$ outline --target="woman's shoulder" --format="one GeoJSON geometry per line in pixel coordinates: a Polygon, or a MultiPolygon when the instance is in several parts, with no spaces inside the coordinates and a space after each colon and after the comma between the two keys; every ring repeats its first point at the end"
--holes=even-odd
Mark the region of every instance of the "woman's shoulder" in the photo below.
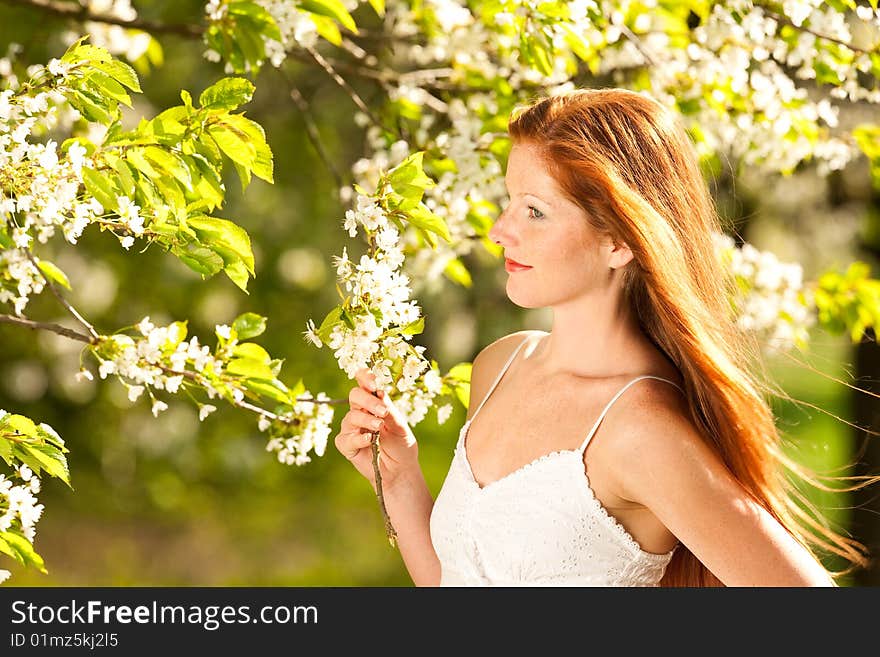
{"type": "Polygon", "coordinates": [[[546,335],[548,332],[537,330],[521,330],[498,338],[486,346],[477,354],[472,363],[470,386],[471,398],[476,399],[482,399],[506,362],[523,343],[527,339],[541,335],[546,335]]]}
{"type": "MultiPolygon", "coordinates": [[[[520,330],[501,337],[486,346],[478,353],[473,362],[473,369],[494,370],[496,375],[500,368],[514,352],[526,340],[538,336],[547,335],[547,331],[535,330],[520,330]]],[[[472,379],[474,374],[472,370],[472,379]]]]}

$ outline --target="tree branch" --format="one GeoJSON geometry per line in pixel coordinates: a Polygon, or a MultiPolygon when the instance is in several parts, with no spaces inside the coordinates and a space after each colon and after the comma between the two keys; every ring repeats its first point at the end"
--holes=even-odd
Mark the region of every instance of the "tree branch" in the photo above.
{"type": "Polygon", "coordinates": [[[29,248],[25,247],[24,250],[28,258],[40,274],[53,294],[70,314],[84,327],[85,327],[91,336],[93,341],[97,342],[99,335],[91,324],[62,296],[53,283],[41,268],[29,248]]]}
{"type": "Polygon", "coordinates": [[[377,126],[382,127],[381,123],[374,115],[357,93],[335,70],[319,52],[310,46],[304,46],[304,48],[311,56],[328,74],[336,83],[348,93],[357,107],[377,126]]]}
{"type": "Polygon", "coordinates": [[[113,16],[94,14],[86,7],[71,3],[63,3],[50,0],[0,0],[3,4],[24,8],[35,9],[59,17],[81,22],[94,22],[108,24],[160,34],[172,34],[194,39],[201,39],[205,28],[200,25],[168,24],[142,19],[127,20],[113,16]]]}
{"type": "Polygon", "coordinates": [[[828,35],[822,34],[802,25],[796,25],[787,17],[774,11],[766,6],[759,3],[755,3],[755,7],[760,7],[770,17],[779,22],[787,25],[801,32],[810,34],[817,38],[832,42],[845,47],[856,53],[863,54],[871,52],[877,49],[876,45],[872,50],[867,50],[853,45],[849,43],[828,35]]]}
{"type": "Polygon", "coordinates": [[[342,176],[336,168],[323,146],[322,141],[311,111],[309,104],[297,87],[284,72],[278,69],[287,82],[290,89],[290,96],[296,105],[302,116],[309,139],[317,153],[333,177],[337,188],[341,188],[344,184],[342,176]]]}
{"type": "Polygon", "coordinates": [[[90,344],[95,344],[95,340],[89,336],[57,324],[36,321],[21,317],[10,315],[0,314],[0,323],[6,323],[15,324],[37,330],[47,330],[71,339],[90,344]]]}
{"type": "Polygon", "coordinates": [[[643,45],[638,37],[629,27],[622,23],[619,27],[621,32],[636,48],[639,52],[647,61],[652,67],[658,67],[659,65],[657,61],[643,45]]]}

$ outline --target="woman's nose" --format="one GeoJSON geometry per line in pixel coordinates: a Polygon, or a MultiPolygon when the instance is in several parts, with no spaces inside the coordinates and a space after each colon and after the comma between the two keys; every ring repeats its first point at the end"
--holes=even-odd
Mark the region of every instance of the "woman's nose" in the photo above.
{"type": "Polygon", "coordinates": [[[503,246],[510,245],[513,238],[509,225],[507,217],[507,210],[501,213],[489,230],[488,233],[489,238],[495,243],[503,246]]]}

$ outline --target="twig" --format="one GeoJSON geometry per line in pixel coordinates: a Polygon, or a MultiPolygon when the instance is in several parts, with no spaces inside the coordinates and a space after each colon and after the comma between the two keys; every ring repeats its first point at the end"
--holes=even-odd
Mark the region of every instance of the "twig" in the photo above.
{"type": "Polygon", "coordinates": [[[392,523],[385,504],[383,491],[381,474],[379,464],[379,432],[374,432],[372,438],[371,443],[372,463],[376,486],[376,494],[385,525],[386,535],[392,547],[396,546],[397,535],[392,523]]]}
{"type": "Polygon", "coordinates": [[[49,0],[0,0],[0,2],[13,6],[36,9],[46,13],[80,22],[94,22],[120,26],[153,33],[172,34],[200,40],[205,28],[200,25],[178,24],[168,24],[142,19],[127,20],[113,16],[93,13],[87,7],[71,3],[53,2],[49,0]]]}
{"type": "Polygon", "coordinates": [[[872,52],[878,48],[868,50],[860,48],[842,40],[815,31],[802,25],[796,25],[787,17],[776,12],[760,3],[756,3],[756,6],[761,8],[766,14],[779,22],[787,25],[801,32],[810,34],[817,38],[836,43],[849,49],[856,53],[864,54],[872,52]]]}
{"type": "Polygon", "coordinates": [[[382,127],[381,123],[374,115],[357,93],[335,70],[319,52],[310,46],[304,46],[304,48],[311,56],[328,74],[336,83],[348,93],[357,107],[377,126],[382,127]]]}
{"type": "Polygon", "coordinates": [[[96,343],[100,336],[93,327],[59,292],[51,280],[40,267],[29,248],[25,247],[24,250],[28,258],[40,274],[53,294],[65,308],[81,325],[87,329],[93,340],[96,343]]]}
{"type": "Polygon", "coordinates": [[[302,115],[303,119],[309,139],[316,151],[333,177],[337,188],[341,188],[344,184],[341,174],[338,171],[324,148],[316,125],[313,119],[309,104],[297,87],[290,79],[285,76],[290,87],[290,95],[302,115]]]}
{"type": "Polygon", "coordinates": [[[631,42],[652,67],[658,67],[659,65],[657,61],[643,45],[638,37],[629,27],[622,23],[619,27],[623,35],[631,42]]]}
{"type": "Polygon", "coordinates": [[[97,342],[89,336],[57,324],[36,321],[21,317],[10,315],[0,314],[0,323],[7,323],[21,325],[36,330],[47,330],[71,339],[90,344],[97,342]]]}

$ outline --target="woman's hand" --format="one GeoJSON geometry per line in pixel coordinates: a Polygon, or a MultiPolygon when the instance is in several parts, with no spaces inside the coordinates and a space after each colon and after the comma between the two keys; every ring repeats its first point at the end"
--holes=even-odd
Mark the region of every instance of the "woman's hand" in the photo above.
{"type": "Polygon", "coordinates": [[[375,388],[375,377],[368,369],[363,368],[356,373],[355,378],[359,385],[352,388],[349,394],[350,411],[343,418],[340,429],[334,440],[335,446],[376,489],[372,460],[371,444],[373,433],[379,431],[379,466],[384,489],[390,488],[403,475],[419,470],[418,449],[415,437],[402,414],[383,391],[373,392],[375,388]]]}

